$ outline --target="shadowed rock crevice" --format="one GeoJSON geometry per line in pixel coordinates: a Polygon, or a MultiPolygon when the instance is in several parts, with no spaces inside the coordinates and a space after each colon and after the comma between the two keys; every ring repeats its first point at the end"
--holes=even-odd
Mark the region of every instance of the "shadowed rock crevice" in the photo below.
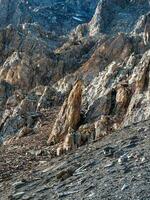
{"type": "Polygon", "coordinates": [[[110,96],[111,100],[111,104],[110,108],[109,115],[113,115],[112,116],[115,114],[116,108],[116,98],[117,92],[114,88],[111,92],[111,98],[110,96]]]}
{"type": "Polygon", "coordinates": [[[150,74],[150,61],[147,68],[145,71],[145,78],[143,87],[143,91],[147,91],[149,87],[149,82],[150,84],[149,80],[150,82],[149,72],[150,74]]]}

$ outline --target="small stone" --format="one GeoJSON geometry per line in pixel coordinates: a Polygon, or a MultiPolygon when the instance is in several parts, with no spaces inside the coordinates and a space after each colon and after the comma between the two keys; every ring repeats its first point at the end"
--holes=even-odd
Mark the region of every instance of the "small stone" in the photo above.
{"type": "Polygon", "coordinates": [[[47,168],[42,171],[43,173],[50,172],[52,168],[53,167],[49,167],[47,168]]]}
{"type": "Polygon", "coordinates": [[[66,170],[64,170],[62,171],[57,174],[57,179],[61,180],[61,181],[65,180],[71,176],[73,175],[74,171],[74,170],[70,168],[66,170]]]}
{"type": "Polygon", "coordinates": [[[69,191],[61,193],[59,193],[57,194],[59,198],[69,196],[67,195],[71,195],[79,192],[78,190],[76,191],[69,191]]]}
{"type": "Polygon", "coordinates": [[[95,193],[93,192],[87,197],[94,197],[95,195],[95,193]]]}
{"type": "Polygon", "coordinates": [[[133,148],[138,144],[131,142],[129,143],[131,144],[126,145],[125,148],[133,148]]]}
{"type": "Polygon", "coordinates": [[[128,161],[128,157],[127,154],[125,154],[119,157],[121,158],[118,159],[118,163],[121,165],[128,161]]]}
{"type": "Polygon", "coordinates": [[[143,175],[139,174],[136,176],[141,178],[142,176],[143,175]]]}
{"type": "Polygon", "coordinates": [[[49,187],[45,186],[44,186],[40,187],[40,188],[36,190],[36,193],[43,193],[44,191],[49,189],[49,187]]]}
{"type": "Polygon", "coordinates": [[[141,161],[143,164],[146,160],[146,158],[144,157],[143,158],[142,156],[141,161]]]}
{"type": "Polygon", "coordinates": [[[31,196],[24,196],[23,195],[22,200],[30,200],[31,198],[31,196]]]}
{"type": "Polygon", "coordinates": [[[123,169],[124,174],[125,173],[128,173],[132,170],[128,167],[126,165],[123,169]]]}
{"type": "Polygon", "coordinates": [[[142,127],[143,128],[139,128],[138,131],[139,132],[144,132],[146,129],[142,127]]]}
{"type": "Polygon", "coordinates": [[[115,151],[113,147],[107,147],[103,149],[103,152],[106,157],[108,157],[113,156],[113,155],[115,151]]]}
{"type": "Polygon", "coordinates": [[[22,197],[25,193],[26,192],[17,192],[19,193],[15,193],[12,197],[16,199],[21,199],[22,197]]]}
{"type": "Polygon", "coordinates": [[[129,185],[128,184],[124,184],[122,188],[121,187],[121,191],[123,191],[129,187],[129,185]]]}
{"type": "Polygon", "coordinates": [[[111,163],[107,163],[104,167],[104,168],[108,168],[113,166],[114,164],[114,162],[109,162],[111,163]]]}
{"type": "Polygon", "coordinates": [[[129,160],[135,157],[134,156],[133,154],[129,154],[131,155],[127,155],[127,156],[129,160]]]}
{"type": "Polygon", "coordinates": [[[15,182],[11,185],[14,187],[16,188],[14,189],[18,189],[22,187],[25,183],[26,182],[20,181],[16,182],[15,182]]]}
{"type": "Polygon", "coordinates": [[[30,150],[28,153],[32,155],[39,156],[44,152],[41,150],[30,150]]]}
{"type": "Polygon", "coordinates": [[[47,164],[47,161],[39,161],[39,165],[42,165],[47,164]]]}
{"type": "Polygon", "coordinates": [[[119,150],[114,153],[114,157],[117,158],[118,158],[124,154],[124,152],[121,148],[121,150],[119,150]]]}

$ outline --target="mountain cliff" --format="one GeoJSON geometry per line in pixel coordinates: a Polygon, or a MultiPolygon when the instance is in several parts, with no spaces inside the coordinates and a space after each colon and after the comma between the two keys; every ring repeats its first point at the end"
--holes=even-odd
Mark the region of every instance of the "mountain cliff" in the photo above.
{"type": "Polygon", "coordinates": [[[89,144],[94,146],[95,142],[104,140],[109,135],[118,133],[138,124],[143,124],[150,119],[150,4],[150,0],[75,0],[31,0],[1,0],[0,3],[0,138],[1,148],[4,148],[5,156],[11,152],[7,151],[8,146],[12,149],[17,145],[22,146],[20,152],[29,150],[47,148],[51,157],[63,156],[69,151],[77,151],[85,145],[89,144]]]}

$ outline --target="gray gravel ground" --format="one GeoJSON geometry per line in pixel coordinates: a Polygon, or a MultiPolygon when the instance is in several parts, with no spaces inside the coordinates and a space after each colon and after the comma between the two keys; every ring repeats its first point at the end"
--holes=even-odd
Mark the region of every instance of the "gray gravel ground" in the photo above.
{"type": "Polygon", "coordinates": [[[13,177],[8,181],[4,181],[0,183],[0,200],[18,200],[51,200],[55,199],[66,200],[71,200],[75,199],[82,200],[120,200],[118,199],[127,200],[150,200],[150,121],[145,121],[109,135],[102,140],[83,146],[73,153],[73,151],[63,156],[52,159],[48,161],[44,160],[39,161],[39,165],[30,173],[30,178],[29,176],[22,178],[19,174],[13,177]]]}

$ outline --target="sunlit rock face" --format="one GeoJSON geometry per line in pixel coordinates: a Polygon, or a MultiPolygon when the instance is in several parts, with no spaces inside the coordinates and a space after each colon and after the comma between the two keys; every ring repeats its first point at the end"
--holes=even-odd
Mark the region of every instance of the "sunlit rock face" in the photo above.
{"type": "Polygon", "coordinates": [[[114,0],[108,1],[110,0],[103,0],[98,2],[98,4],[94,15],[89,23],[85,25],[81,25],[80,28],[77,28],[77,32],[78,31],[83,34],[87,34],[91,36],[101,35],[105,34],[114,35],[118,33],[119,32],[130,33],[134,32],[135,28],[136,26],[138,30],[143,32],[141,28],[139,28],[139,27],[141,23],[140,22],[145,16],[149,11],[149,8],[150,4],[148,0],[141,1],[134,1],[126,0],[120,1],[114,0]]]}
{"type": "Polygon", "coordinates": [[[0,3],[0,141],[4,141],[8,137],[14,136],[17,138],[29,132],[35,132],[38,130],[37,125],[41,123],[43,114],[56,107],[57,110],[60,105],[61,109],[58,118],[53,120],[53,129],[49,131],[49,143],[55,142],[61,144],[58,148],[58,153],[68,149],[76,148],[92,139],[100,139],[111,132],[149,118],[150,113],[149,108],[149,70],[150,60],[149,56],[150,42],[150,4],[149,0],[140,0],[136,1],[126,0],[85,0],[87,1],[63,0],[59,1],[55,0],[50,1],[46,0],[40,1],[21,0],[13,1],[1,0],[0,3]],[[81,80],[82,84],[77,83],[77,80],[81,80]]]}
{"type": "Polygon", "coordinates": [[[68,134],[69,128],[71,128],[75,130],[77,130],[80,122],[81,116],[81,105],[82,87],[82,82],[80,81],[78,81],[73,88],[70,93],[68,98],[64,103],[57,118],[49,138],[48,143],[57,143],[64,139],[64,137],[68,134]]]}

